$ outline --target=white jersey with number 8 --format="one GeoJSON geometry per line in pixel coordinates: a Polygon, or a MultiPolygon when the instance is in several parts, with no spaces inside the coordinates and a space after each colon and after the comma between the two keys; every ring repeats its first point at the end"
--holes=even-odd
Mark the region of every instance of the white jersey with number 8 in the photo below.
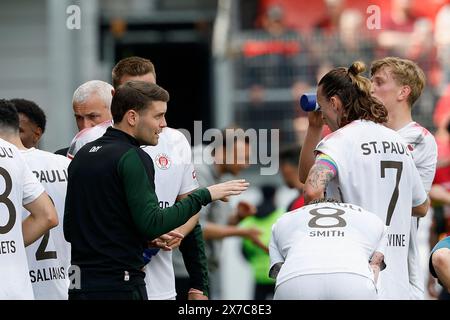
{"type": "Polygon", "coordinates": [[[34,299],[31,283],[28,272],[28,267],[22,231],[22,206],[31,203],[36,199],[44,192],[44,188],[38,181],[26,164],[23,158],[17,148],[4,140],[0,139],[0,299],[4,300],[8,299],[34,299]]]}
{"type": "Polygon", "coordinates": [[[388,245],[386,252],[385,259],[388,266],[380,277],[381,299],[409,299],[409,287],[407,259],[410,233],[412,207],[418,206],[426,201],[427,195],[411,155],[403,138],[396,132],[379,124],[370,121],[356,120],[326,137],[316,146],[316,151],[326,154],[334,160],[337,166],[337,177],[330,182],[327,188],[327,196],[336,198],[342,201],[356,204],[377,215],[389,226],[388,245]]]}
{"type": "Polygon", "coordinates": [[[383,221],[376,215],[353,204],[327,202],[308,205],[285,214],[273,225],[270,246],[271,267],[279,262],[284,262],[278,275],[276,283],[277,287],[286,281],[298,276],[317,274],[349,273],[361,275],[374,283],[374,277],[369,265],[369,260],[375,251],[384,253],[386,242],[385,232],[386,228],[383,221]]]}

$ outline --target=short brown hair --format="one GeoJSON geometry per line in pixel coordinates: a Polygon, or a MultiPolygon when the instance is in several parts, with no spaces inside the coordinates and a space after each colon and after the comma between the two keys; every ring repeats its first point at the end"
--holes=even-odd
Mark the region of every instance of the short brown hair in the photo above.
{"type": "Polygon", "coordinates": [[[136,112],[140,112],[146,109],[148,105],[155,101],[159,101],[168,102],[170,97],[168,92],[164,89],[156,84],[152,84],[141,81],[129,81],[118,87],[113,97],[111,105],[111,112],[115,123],[121,122],[125,113],[129,110],[135,110],[136,112]]]}
{"type": "Polygon", "coordinates": [[[389,67],[395,81],[400,85],[406,85],[411,88],[411,92],[408,98],[408,103],[410,104],[411,108],[420,96],[424,88],[426,82],[426,78],[424,73],[422,69],[413,61],[396,57],[386,57],[382,59],[376,60],[372,63],[371,70],[371,74],[372,76],[378,71],[384,67],[389,67]]]}
{"type": "Polygon", "coordinates": [[[343,116],[339,127],[341,127],[355,120],[369,120],[378,123],[383,123],[387,122],[388,113],[386,108],[378,100],[371,96],[370,91],[371,84],[369,79],[360,75],[365,69],[364,63],[360,61],[356,61],[348,68],[341,67],[331,70],[320,80],[318,86],[322,85],[322,91],[328,99],[335,95],[339,97],[343,105],[343,116]]]}
{"type": "Polygon", "coordinates": [[[112,75],[113,87],[116,89],[120,84],[120,80],[123,76],[127,75],[134,76],[142,76],[146,74],[151,73],[156,77],[155,69],[153,63],[149,60],[141,57],[133,56],[134,57],[129,57],[121,60],[115,65],[112,71],[112,75]]]}

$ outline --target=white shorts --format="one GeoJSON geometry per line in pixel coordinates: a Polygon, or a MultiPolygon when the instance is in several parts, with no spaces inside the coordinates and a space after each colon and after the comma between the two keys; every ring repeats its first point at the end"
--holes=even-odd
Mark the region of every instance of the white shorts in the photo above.
{"type": "Polygon", "coordinates": [[[377,289],[372,279],[353,273],[330,273],[328,274],[313,274],[298,276],[282,283],[275,289],[274,300],[374,300],[378,299],[377,289]]]}

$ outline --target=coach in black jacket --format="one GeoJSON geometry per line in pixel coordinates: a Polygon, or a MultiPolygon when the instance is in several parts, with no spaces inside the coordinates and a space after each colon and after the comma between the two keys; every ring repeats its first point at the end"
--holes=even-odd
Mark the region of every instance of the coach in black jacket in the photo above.
{"type": "Polygon", "coordinates": [[[69,290],[69,299],[147,299],[144,280],[145,275],[141,270],[144,265],[142,253],[148,241],[170,231],[184,223],[203,206],[212,201],[243,192],[249,185],[241,180],[228,182],[197,190],[171,207],[160,210],[155,192],[153,163],[150,157],[138,147],[142,145],[157,145],[159,132],[166,126],[165,115],[169,98],[168,92],[156,85],[138,81],[132,81],[124,84],[117,89],[112,101],[111,110],[115,126],[108,129],[104,136],[86,145],[79,151],[69,167],[69,176],[64,219],[64,236],[72,245],[71,254],[72,264],[80,268],[81,288],[69,290]]]}

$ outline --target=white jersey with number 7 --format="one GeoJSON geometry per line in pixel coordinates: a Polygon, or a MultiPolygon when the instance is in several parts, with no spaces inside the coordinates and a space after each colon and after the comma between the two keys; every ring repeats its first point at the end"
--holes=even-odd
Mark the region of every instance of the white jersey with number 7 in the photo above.
{"type": "Polygon", "coordinates": [[[324,138],[316,147],[316,151],[323,153],[331,157],[337,165],[337,176],[327,186],[327,197],[334,197],[344,202],[353,203],[362,207],[367,210],[376,214],[389,226],[388,244],[385,257],[387,268],[381,273],[379,283],[381,291],[380,298],[385,299],[409,299],[409,286],[407,261],[411,221],[411,208],[418,206],[426,201],[427,195],[411,155],[403,138],[396,132],[379,124],[370,121],[356,120],[324,138]]]}

